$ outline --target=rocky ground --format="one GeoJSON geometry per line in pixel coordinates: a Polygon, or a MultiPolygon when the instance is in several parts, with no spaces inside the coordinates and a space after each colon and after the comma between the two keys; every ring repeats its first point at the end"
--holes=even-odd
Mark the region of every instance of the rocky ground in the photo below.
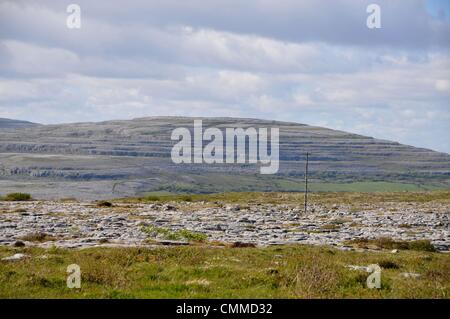
{"type": "Polygon", "coordinates": [[[450,244],[450,208],[447,204],[432,203],[385,203],[381,205],[368,204],[356,209],[348,205],[312,205],[306,215],[301,206],[272,204],[254,204],[247,206],[234,204],[194,202],[156,204],[146,203],[114,203],[112,207],[101,207],[95,203],[81,202],[33,201],[29,202],[0,202],[0,245],[25,245],[69,247],[114,246],[118,245],[133,246],[153,244],[183,244],[183,240],[167,240],[167,233],[183,230],[206,234],[210,242],[241,243],[252,243],[260,246],[299,243],[319,245],[323,244],[336,245],[348,250],[344,243],[349,240],[357,238],[369,238],[390,237],[396,240],[430,240],[435,247],[442,251],[448,251],[450,244]],[[143,230],[146,226],[164,231],[156,232],[152,235],[143,230]]]}

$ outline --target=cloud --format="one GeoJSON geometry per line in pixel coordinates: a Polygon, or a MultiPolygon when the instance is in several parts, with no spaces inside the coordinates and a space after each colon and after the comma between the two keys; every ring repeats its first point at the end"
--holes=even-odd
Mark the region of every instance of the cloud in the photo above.
{"type": "MultiPolygon", "coordinates": [[[[87,27],[95,22],[101,25],[132,26],[189,26],[202,29],[212,29],[234,33],[253,35],[293,42],[315,41],[319,39],[324,42],[336,44],[359,45],[388,45],[404,47],[449,46],[450,27],[447,21],[435,14],[435,10],[430,10],[429,1],[411,0],[406,3],[401,1],[383,0],[375,1],[380,5],[382,12],[382,29],[379,33],[366,28],[366,7],[374,1],[368,0],[357,1],[351,0],[320,1],[310,0],[282,0],[276,1],[258,0],[246,1],[244,5],[241,0],[216,0],[212,1],[194,0],[185,1],[167,0],[163,2],[155,0],[135,0],[124,5],[120,0],[97,1],[77,0],[84,14],[87,27]]],[[[60,32],[50,26],[65,22],[65,9],[69,1],[48,1],[13,1],[7,1],[3,4],[8,31],[17,30],[26,25],[35,27],[39,37],[46,38],[59,38],[60,32]],[[41,14],[46,16],[48,20],[40,21],[41,14]],[[46,30],[46,33],[39,33],[38,30],[46,30]],[[10,21],[19,22],[14,24],[10,21]]],[[[94,32],[101,36],[105,30],[98,28],[94,32]]],[[[107,38],[114,37],[110,34],[107,38]]]]}
{"type": "Polygon", "coordinates": [[[427,1],[415,0],[407,2],[379,0],[382,11],[382,30],[371,30],[366,27],[366,6],[373,1],[338,0],[334,1],[260,0],[247,1],[229,0],[150,1],[136,0],[124,5],[117,1],[77,1],[82,10],[82,28],[76,31],[65,27],[67,1],[0,1],[0,116],[25,119],[45,123],[104,120],[155,115],[241,116],[294,121],[344,130],[450,152],[450,143],[447,137],[450,126],[450,77],[450,23],[439,11],[439,3],[430,6],[427,1]]]}

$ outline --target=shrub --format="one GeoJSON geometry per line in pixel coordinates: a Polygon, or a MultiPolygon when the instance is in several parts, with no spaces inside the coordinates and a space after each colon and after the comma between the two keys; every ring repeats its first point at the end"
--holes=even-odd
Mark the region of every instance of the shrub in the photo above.
{"type": "Polygon", "coordinates": [[[405,250],[409,249],[407,242],[399,241],[394,241],[392,238],[388,237],[381,237],[373,241],[375,245],[383,249],[405,249],[405,250]]]}
{"type": "Polygon", "coordinates": [[[413,241],[408,243],[409,245],[409,249],[412,250],[420,251],[435,252],[436,250],[429,240],[416,240],[418,241],[413,241]]]}
{"type": "Polygon", "coordinates": [[[110,202],[106,201],[101,201],[97,203],[96,206],[99,207],[111,207],[114,205],[110,202]]]}
{"type": "Polygon", "coordinates": [[[230,246],[233,248],[255,248],[256,246],[255,244],[251,243],[235,242],[230,246]]]}
{"type": "Polygon", "coordinates": [[[381,268],[388,269],[399,269],[400,267],[399,265],[392,261],[388,260],[382,260],[378,262],[378,264],[381,268]]]}
{"type": "Polygon", "coordinates": [[[56,240],[56,238],[52,236],[45,233],[42,233],[38,232],[36,233],[32,233],[24,236],[20,238],[21,240],[33,242],[41,242],[52,241],[56,240]]]}
{"type": "Polygon", "coordinates": [[[24,243],[21,241],[17,241],[14,243],[14,247],[25,247],[25,243],[24,243]]]}
{"type": "Polygon", "coordinates": [[[32,199],[31,195],[26,193],[9,193],[11,194],[7,194],[4,198],[5,201],[27,201],[32,199]]]}

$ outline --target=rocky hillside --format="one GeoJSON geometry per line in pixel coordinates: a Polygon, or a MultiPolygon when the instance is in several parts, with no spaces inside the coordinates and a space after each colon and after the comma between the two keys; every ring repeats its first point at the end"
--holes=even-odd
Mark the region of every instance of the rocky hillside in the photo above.
{"type": "Polygon", "coordinates": [[[9,129],[29,127],[37,126],[40,125],[35,123],[24,121],[14,120],[2,118],[0,118],[0,129],[9,129]]]}
{"type": "Polygon", "coordinates": [[[280,127],[280,170],[276,176],[266,176],[259,174],[259,168],[254,165],[231,164],[223,165],[189,164],[177,165],[171,162],[170,151],[175,142],[170,139],[172,130],[179,127],[192,129],[194,119],[181,117],[153,117],[124,121],[112,121],[97,123],[80,123],[56,125],[37,125],[32,123],[0,119],[0,194],[12,191],[27,191],[38,197],[84,197],[88,198],[130,196],[155,191],[184,192],[209,192],[262,190],[301,191],[303,187],[305,153],[310,152],[311,186],[313,190],[382,190],[387,187],[393,190],[442,187],[450,187],[450,155],[396,143],[329,129],[293,123],[247,119],[225,118],[203,118],[203,128],[216,127],[223,129],[227,127],[280,127]]]}

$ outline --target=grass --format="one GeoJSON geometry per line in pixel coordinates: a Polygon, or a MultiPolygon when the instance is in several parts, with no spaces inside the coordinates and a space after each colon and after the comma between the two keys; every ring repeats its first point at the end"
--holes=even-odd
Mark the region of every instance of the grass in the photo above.
{"type": "MultiPolygon", "coordinates": [[[[288,176],[284,175],[268,176],[263,176],[259,174],[247,174],[219,173],[210,172],[206,174],[197,174],[191,173],[183,174],[183,177],[166,175],[163,181],[147,195],[154,195],[158,196],[165,193],[188,194],[194,193],[201,194],[227,192],[271,191],[290,192],[302,192],[305,188],[303,176],[288,176]]],[[[427,176],[415,177],[408,174],[405,176],[373,176],[373,178],[361,179],[361,175],[357,176],[344,175],[340,176],[334,175],[330,176],[312,173],[309,185],[310,190],[316,192],[371,192],[420,191],[444,189],[449,189],[449,181],[442,178],[434,179],[427,176]]]]}
{"type": "Polygon", "coordinates": [[[322,226],[321,227],[322,230],[331,230],[329,231],[335,230],[339,230],[340,228],[341,227],[335,224],[329,223],[331,224],[326,224],[322,226]]]}
{"type": "Polygon", "coordinates": [[[205,242],[208,238],[206,234],[190,231],[185,229],[173,231],[166,228],[153,226],[147,226],[142,228],[143,231],[149,235],[150,240],[157,238],[168,240],[176,240],[194,242],[205,242]]]}
{"type": "Polygon", "coordinates": [[[361,248],[369,248],[372,246],[382,249],[398,249],[407,250],[424,251],[433,252],[436,250],[429,240],[403,241],[396,241],[391,238],[387,237],[379,237],[381,238],[374,239],[360,238],[351,240],[345,243],[354,246],[361,248]]]}
{"type": "MultiPolygon", "coordinates": [[[[356,247],[379,248],[375,251],[341,251],[334,248],[302,245],[256,248],[243,242],[229,246],[212,243],[205,244],[206,235],[186,230],[172,230],[161,227],[152,226],[144,228],[150,240],[157,238],[195,242],[195,245],[157,248],[90,248],[78,250],[50,248],[0,246],[0,291],[0,298],[446,298],[450,298],[450,254],[435,252],[429,241],[402,242],[386,238],[354,240],[346,243],[356,247]],[[382,289],[368,289],[366,285],[367,273],[348,269],[347,265],[365,266],[377,263],[382,269],[382,289]],[[67,266],[74,263],[80,265],[82,276],[82,288],[73,290],[66,288],[67,266]],[[1,260],[16,253],[28,254],[29,258],[14,262],[1,260]],[[421,275],[417,278],[406,278],[401,273],[416,273],[421,275]],[[399,249],[398,253],[390,253],[391,249],[399,249]]],[[[155,194],[145,197],[126,200],[131,202],[186,203],[206,202],[214,205],[239,204],[241,208],[253,204],[278,204],[303,205],[303,193],[247,192],[203,195],[191,195],[155,194]]],[[[403,202],[416,203],[436,202],[442,205],[450,204],[450,190],[426,192],[362,193],[312,193],[310,197],[311,202],[329,206],[347,204],[363,207],[368,204],[378,204],[388,202],[399,203],[403,202]]],[[[332,231],[347,223],[355,227],[359,224],[347,219],[339,218],[330,222],[323,231],[332,231]]],[[[45,234],[30,234],[26,241],[47,241],[45,234]]],[[[120,207],[113,201],[112,210],[120,207]]]]}
{"type": "Polygon", "coordinates": [[[150,249],[144,248],[93,248],[78,250],[56,249],[0,247],[0,258],[24,252],[29,258],[13,262],[0,261],[0,298],[281,298],[450,298],[450,256],[441,253],[410,251],[400,251],[397,255],[386,252],[368,252],[342,251],[326,247],[296,245],[264,248],[218,248],[195,246],[150,249]],[[369,265],[380,264],[383,268],[381,276],[382,289],[368,289],[365,283],[368,273],[347,269],[347,265],[369,265]],[[70,289],[66,287],[67,266],[75,263],[81,267],[81,289],[70,289]],[[420,273],[420,278],[404,278],[402,272],[420,273]]]}
{"type": "MultiPolygon", "coordinates": [[[[189,195],[183,194],[167,194],[149,195],[138,198],[133,198],[121,199],[118,201],[139,202],[218,202],[235,203],[245,205],[260,203],[283,204],[293,204],[302,205],[304,198],[304,194],[296,192],[287,193],[285,192],[234,192],[230,193],[204,194],[193,194],[189,195]]],[[[309,200],[311,203],[332,204],[336,203],[353,205],[357,208],[358,205],[377,204],[388,202],[400,202],[423,203],[437,201],[443,204],[450,204],[450,190],[439,190],[437,191],[423,191],[419,192],[411,191],[405,192],[376,192],[372,193],[350,192],[325,192],[327,193],[315,192],[309,194],[309,200]]]]}

